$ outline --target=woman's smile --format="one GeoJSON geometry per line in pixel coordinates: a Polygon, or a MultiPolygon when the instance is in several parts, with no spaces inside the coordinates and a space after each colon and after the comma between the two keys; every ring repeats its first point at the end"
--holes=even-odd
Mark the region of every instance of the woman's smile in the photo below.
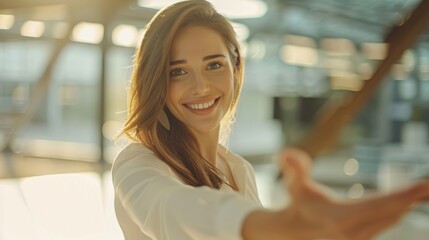
{"type": "Polygon", "coordinates": [[[206,115],[214,111],[218,104],[220,99],[220,97],[218,97],[208,101],[204,100],[205,101],[196,101],[183,104],[188,110],[196,114],[201,115],[206,115]]]}

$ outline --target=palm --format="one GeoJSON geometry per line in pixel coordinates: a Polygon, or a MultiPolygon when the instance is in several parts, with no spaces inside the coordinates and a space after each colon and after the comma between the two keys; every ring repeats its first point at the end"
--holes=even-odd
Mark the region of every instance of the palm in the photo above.
{"type": "Polygon", "coordinates": [[[288,218],[292,217],[294,226],[297,231],[302,230],[308,233],[301,239],[354,239],[358,240],[367,239],[371,239],[381,231],[392,225],[400,219],[410,208],[416,202],[429,199],[429,181],[419,183],[415,185],[397,191],[389,194],[371,196],[357,200],[352,200],[342,199],[326,191],[326,188],[311,179],[309,175],[309,170],[311,166],[311,160],[308,155],[297,149],[289,149],[283,153],[282,158],[286,159],[286,163],[283,167],[283,172],[285,179],[291,198],[291,202],[289,206],[284,212],[288,218]]]}

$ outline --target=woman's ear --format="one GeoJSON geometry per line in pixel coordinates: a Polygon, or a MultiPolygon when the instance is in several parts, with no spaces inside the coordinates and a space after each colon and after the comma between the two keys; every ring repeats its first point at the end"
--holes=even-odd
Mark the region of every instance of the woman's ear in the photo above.
{"type": "Polygon", "coordinates": [[[235,59],[234,63],[235,69],[239,69],[241,64],[240,55],[237,49],[237,48],[233,51],[235,51],[235,59]]]}

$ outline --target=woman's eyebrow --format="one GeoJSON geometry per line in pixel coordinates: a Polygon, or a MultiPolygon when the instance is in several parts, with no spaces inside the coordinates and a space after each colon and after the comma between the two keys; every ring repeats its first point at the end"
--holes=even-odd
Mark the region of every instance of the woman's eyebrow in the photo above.
{"type": "Polygon", "coordinates": [[[172,61],[170,62],[170,66],[175,65],[182,64],[188,62],[185,60],[174,60],[176,61],[172,61]]]}
{"type": "Polygon", "coordinates": [[[213,54],[215,55],[210,55],[203,57],[203,61],[205,61],[220,57],[226,58],[226,56],[222,54],[213,54]]]}
{"type": "MultiPolygon", "coordinates": [[[[221,57],[224,58],[226,58],[226,56],[222,54],[212,54],[214,55],[210,55],[203,57],[203,61],[205,61],[221,57]]],[[[170,62],[170,66],[181,64],[187,63],[187,61],[185,60],[175,60],[170,62]]]]}

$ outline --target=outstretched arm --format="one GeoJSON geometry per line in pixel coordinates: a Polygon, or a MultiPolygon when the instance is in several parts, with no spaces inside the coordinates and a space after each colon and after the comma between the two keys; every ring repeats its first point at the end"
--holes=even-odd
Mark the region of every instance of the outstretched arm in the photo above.
{"type": "Polygon", "coordinates": [[[247,240],[268,239],[283,239],[306,240],[314,239],[359,240],[370,239],[394,224],[417,203],[423,201],[429,201],[429,181],[423,181],[388,194],[382,194],[355,200],[340,199],[329,194],[324,187],[310,178],[309,170],[311,166],[311,158],[304,152],[297,149],[287,149],[282,153],[281,162],[281,169],[285,177],[284,182],[290,192],[291,202],[287,208],[280,211],[257,210],[249,214],[245,220],[242,229],[243,238],[247,240]]]}

